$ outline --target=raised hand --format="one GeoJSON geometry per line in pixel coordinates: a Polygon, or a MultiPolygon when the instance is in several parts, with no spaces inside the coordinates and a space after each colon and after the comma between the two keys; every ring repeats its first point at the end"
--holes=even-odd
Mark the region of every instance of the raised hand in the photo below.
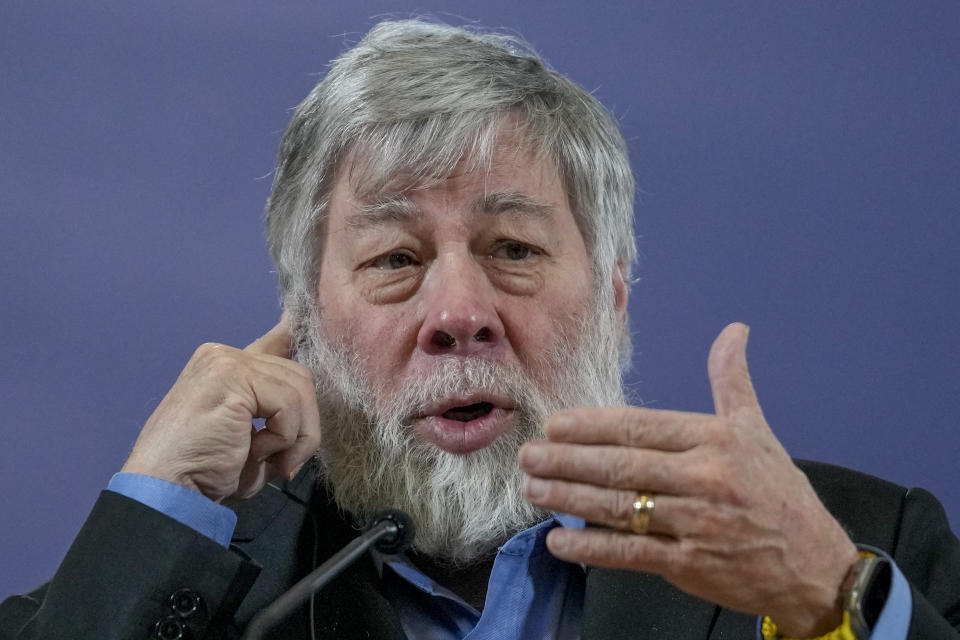
{"type": "Polygon", "coordinates": [[[145,424],[122,471],[158,477],[191,488],[218,502],[227,496],[249,497],[257,492],[271,476],[288,475],[308,460],[320,444],[320,424],[312,375],[308,369],[289,359],[291,339],[285,316],[272,330],[242,350],[219,344],[204,344],[196,350],[171,389],[145,424]],[[251,425],[254,418],[265,418],[265,427],[258,432],[251,425]]]}
{"type": "Polygon", "coordinates": [[[748,328],[734,323],[717,336],[707,362],[716,415],[632,408],[570,410],[553,415],[546,426],[547,440],[527,443],[520,451],[520,467],[529,475],[525,495],[532,504],[581,517],[609,528],[555,529],[546,540],[553,555],[572,562],[658,573],[685,591],[727,607],[749,613],[772,616],[781,632],[792,637],[810,637],[829,631],[841,622],[839,591],[846,574],[858,558],[855,546],[817,497],[803,473],[795,465],[767,425],[751,383],[745,356],[748,328]],[[642,535],[630,530],[634,504],[640,493],[654,496],[655,505],[648,532],[642,535]]]}

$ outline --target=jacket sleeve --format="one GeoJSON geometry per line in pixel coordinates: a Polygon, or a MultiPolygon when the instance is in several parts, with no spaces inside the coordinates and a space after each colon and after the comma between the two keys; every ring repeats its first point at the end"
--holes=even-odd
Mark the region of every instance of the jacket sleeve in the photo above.
{"type": "Polygon", "coordinates": [[[83,638],[134,640],[177,635],[178,630],[186,640],[223,637],[241,601],[261,570],[255,564],[167,516],[126,497],[104,490],[52,580],[32,593],[9,598],[0,605],[0,640],[61,640],[83,638]]]}
{"type": "Polygon", "coordinates": [[[911,584],[913,603],[908,639],[913,640],[960,639],[960,542],[951,531],[943,507],[930,493],[922,489],[910,489],[903,499],[901,523],[894,549],[893,558],[911,584]]]}

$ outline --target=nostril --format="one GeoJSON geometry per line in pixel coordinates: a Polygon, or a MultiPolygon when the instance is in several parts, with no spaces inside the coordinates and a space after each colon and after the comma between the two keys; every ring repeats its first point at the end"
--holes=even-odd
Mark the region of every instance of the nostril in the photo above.
{"type": "Polygon", "coordinates": [[[473,337],[475,341],[480,342],[489,342],[492,338],[491,332],[489,328],[483,327],[476,332],[473,337]]]}
{"type": "Polygon", "coordinates": [[[436,346],[443,347],[451,347],[455,346],[456,342],[455,338],[447,332],[437,330],[433,335],[432,341],[436,346]]]}

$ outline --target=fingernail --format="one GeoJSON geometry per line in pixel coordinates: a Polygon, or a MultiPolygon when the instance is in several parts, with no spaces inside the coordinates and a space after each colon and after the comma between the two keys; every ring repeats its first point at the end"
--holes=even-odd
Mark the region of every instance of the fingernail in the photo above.
{"type": "Polygon", "coordinates": [[[535,501],[543,499],[545,497],[547,490],[547,482],[544,480],[536,478],[528,477],[526,481],[525,492],[526,497],[530,500],[535,501]]]}
{"type": "Polygon", "coordinates": [[[548,431],[551,435],[558,436],[564,435],[572,429],[574,424],[574,420],[572,416],[566,413],[552,415],[548,422],[548,431]]]}
{"type": "Polygon", "coordinates": [[[534,469],[539,465],[543,458],[543,453],[540,447],[532,443],[527,443],[520,449],[520,463],[522,467],[529,469],[534,469]]]}
{"type": "Polygon", "coordinates": [[[555,553],[562,553],[568,550],[569,546],[569,537],[566,531],[564,531],[562,527],[558,527],[549,532],[546,542],[549,550],[555,553]]]}

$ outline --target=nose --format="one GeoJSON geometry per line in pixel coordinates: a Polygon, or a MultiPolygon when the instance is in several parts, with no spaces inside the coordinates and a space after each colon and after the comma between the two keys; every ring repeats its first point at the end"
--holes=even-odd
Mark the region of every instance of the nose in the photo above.
{"type": "Polygon", "coordinates": [[[418,334],[418,345],[423,352],[432,355],[455,355],[460,356],[493,355],[502,347],[504,339],[504,328],[495,304],[496,292],[483,270],[470,255],[437,261],[422,287],[423,302],[426,312],[418,334]]]}

